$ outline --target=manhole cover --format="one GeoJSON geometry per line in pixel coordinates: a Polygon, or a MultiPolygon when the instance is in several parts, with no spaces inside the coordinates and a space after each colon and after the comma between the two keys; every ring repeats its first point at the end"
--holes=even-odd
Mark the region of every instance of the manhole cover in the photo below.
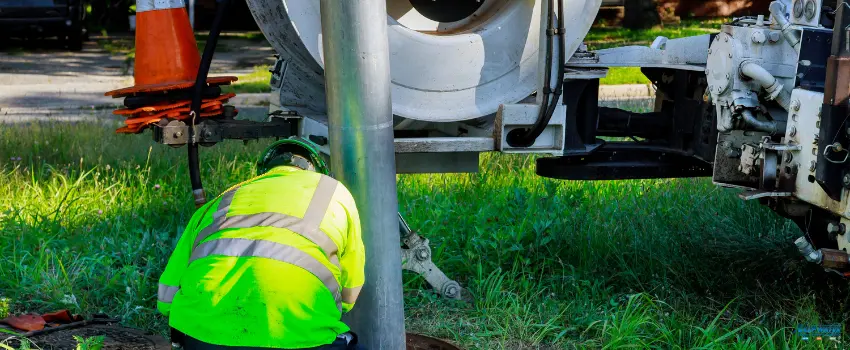
{"type": "MultiPolygon", "coordinates": [[[[143,350],[170,350],[172,345],[159,335],[149,334],[138,330],[107,324],[91,324],[79,327],[56,330],[32,336],[27,339],[36,344],[39,348],[47,350],[73,350],[77,348],[77,342],[73,336],[86,337],[104,336],[103,350],[122,350],[126,349],[143,350]]],[[[15,348],[20,347],[19,343],[12,341],[9,345],[15,348]]]]}
{"type": "Polygon", "coordinates": [[[460,350],[460,348],[441,340],[421,335],[408,333],[407,332],[406,337],[407,350],[460,350]]]}

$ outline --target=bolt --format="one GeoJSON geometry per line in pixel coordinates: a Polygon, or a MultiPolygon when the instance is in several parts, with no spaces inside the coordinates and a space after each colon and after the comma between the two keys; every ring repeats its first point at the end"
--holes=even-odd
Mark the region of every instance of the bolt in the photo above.
{"type": "Polygon", "coordinates": [[[816,169],[816,161],[812,160],[814,161],[811,161],[810,166],[809,168],[810,172],[814,172],[816,169]]]}
{"type": "Polygon", "coordinates": [[[796,127],[792,126],[790,129],[789,134],[790,137],[794,137],[795,136],[797,132],[796,127]]]}
{"type": "Polygon", "coordinates": [[[183,135],[182,131],[178,131],[173,134],[174,139],[175,138],[179,138],[183,136],[183,135]]]}
{"type": "Polygon", "coordinates": [[[207,138],[211,138],[213,134],[212,133],[210,130],[206,130],[204,133],[204,137],[207,138]]]}
{"type": "Polygon", "coordinates": [[[421,249],[416,252],[416,257],[420,260],[424,261],[428,259],[430,254],[429,253],[426,249],[421,249]]]}
{"type": "Polygon", "coordinates": [[[458,286],[454,283],[450,283],[449,285],[444,288],[443,293],[444,297],[449,298],[455,298],[458,296],[459,290],[458,286]]]}
{"type": "Polygon", "coordinates": [[[779,32],[770,32],[768,36],[770,41],[775,43],[781,39],[781,36],[779,32]]]}
{"type": "Polygon", "coordinates": [[[827,233],[830,240],[836,240],[838,235],[841,234],[837,231],[839,230],[837,226],[839,226],[832,223],[829,223],[827,229],[827,233]]]}
{"type": "Polygon", "coordinates": [[[765,36],[763,32],[761,31],[757,31],[753,33],[751,38],[752,42],[756,44],[760,44],[764,43],[765,39],[765,36]]]}
{"type": "Polygon", "coordinates": [[[727,73],[725,76],[726,79],[729,79],[730,78],[730,74],[727,73]]]}
{"type": "Polygon", "coordinates": [[[827,232],[832,235],[840,235],[845,233],[845,225],[842,223],[829,222],[827,226],[827,232]]]}
{"type": "Polygon", "coordinates": [[[708,54],[711,54],[712,53],[712,49],[709,48],[708,50],[708,54]]]}
{"type": "Polygon", "coordinates": [[[801,106],[801,105],[799,100],[793,100],[791,104],[792,109],[796,111],[800,111],[799,110],[801,106]]]}
{"type": "Polygon", "coordinates": [[[732,58],[733,56],[731,52],[729,53],[728,54],[728,58],[732,58]]]}
{"type": "Polygon", "coordinates": [[[850,173],[848,173],[844,175],[843,180],[843,184],[845,188],[850,188],[850,173]]]}

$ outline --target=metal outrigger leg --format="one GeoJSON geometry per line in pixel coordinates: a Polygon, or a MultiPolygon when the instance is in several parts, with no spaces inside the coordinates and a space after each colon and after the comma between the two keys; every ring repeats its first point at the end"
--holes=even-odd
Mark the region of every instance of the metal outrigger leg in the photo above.
{"type": "Polygon", "coordinates": [[[445,298],[460,300],[462,293],[462,289],[459,283],[449,278],[435,265],[431,259],[432,256],[429,244],[429,240],[412,231],[400,213],[398,214],[399,222],[400,235],[402,239],[402,269],[413,272],[423,277],[432,288],[445,298]]]}

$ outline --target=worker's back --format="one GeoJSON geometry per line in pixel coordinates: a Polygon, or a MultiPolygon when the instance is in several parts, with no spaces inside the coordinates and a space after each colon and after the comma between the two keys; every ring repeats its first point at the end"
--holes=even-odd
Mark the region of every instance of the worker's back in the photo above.
{"type": "Polygon", "coordinates": [[[305,348],[328,344],[349,328],[340,321],[342,311],[349,311],[363,283],[364,252],[359,230],[359,219],[353,199],[347,189],[331,178],[317,173],[287,167],[278,169],[227,192],[198,211],[184,233],[160,281],[160,310],[170,315],[170,326],[203,342],[220,345],[283,348],[305,348]]]}

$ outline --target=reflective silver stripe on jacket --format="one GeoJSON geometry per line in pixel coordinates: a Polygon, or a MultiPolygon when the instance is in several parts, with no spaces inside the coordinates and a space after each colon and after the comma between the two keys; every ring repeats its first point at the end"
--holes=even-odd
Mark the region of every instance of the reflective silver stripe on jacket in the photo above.
{"type": "Polygon", "coordinates": [[[160,283],[158,286],[158,301],[165,303],[171,303],[176,293],[180,290],[180,286],[171,286],[160,283]]]}
{"type": "Polygon", "coordinates": [[[236,257],[258,257],[271,259],[297,266],[304,269],[320,279],[333,296],[338,309],[342,310],[339,284],[331,270],[324,265],[314,257],[294,247],[270,241],[233,238],[221,238],[202,243],[193,251],[189,261],[190,265],[195,260],[213,255],[236,257]]]}
{"type": "Polygon", "coordinates": [[[350,288],[343,288],[341,295],[341,302],[348,304],[354,304],[356,301],[361,291],[363,286],[361,286],[350,288]]]}
{"type": "Polygon", "coordinates": [[[185,6],[184,0],[136,0],[136,12],[139,13],[154,10],[158,10],[178,8],[184,8],[185,6]]]}
{"type": "Polygon", "coordinates": [[[212,223],[201,231],[196,238],[193,244],[193,247],[197,247],[203,239],[220,230],[220,227],[226,219],[226,215],[229,209],[238,188],[229,191],[223,194],[216,210],[213,214],[213,219],[212,223]]]}
{"type": "Polygon", "coordinates": [[[256,214],[228,216],[226,215],[233,200],[236,190],[231,191],[223,195],[216,211],[213,215],[213,222],[199,233],[194,242],[196,247],[205,239],[211,235],[223,229],[234,228],[271,227],[287,229],[306,238],[321,248],[326,257],[335,265],[339,267],[339,261],[337,255],[338,247],[330,237],[324,232],[319,227],[326,214],[338,184],[336,180],[326,176],[322,176],[302,219],[282,213],[266,212],[256,214]]]}

